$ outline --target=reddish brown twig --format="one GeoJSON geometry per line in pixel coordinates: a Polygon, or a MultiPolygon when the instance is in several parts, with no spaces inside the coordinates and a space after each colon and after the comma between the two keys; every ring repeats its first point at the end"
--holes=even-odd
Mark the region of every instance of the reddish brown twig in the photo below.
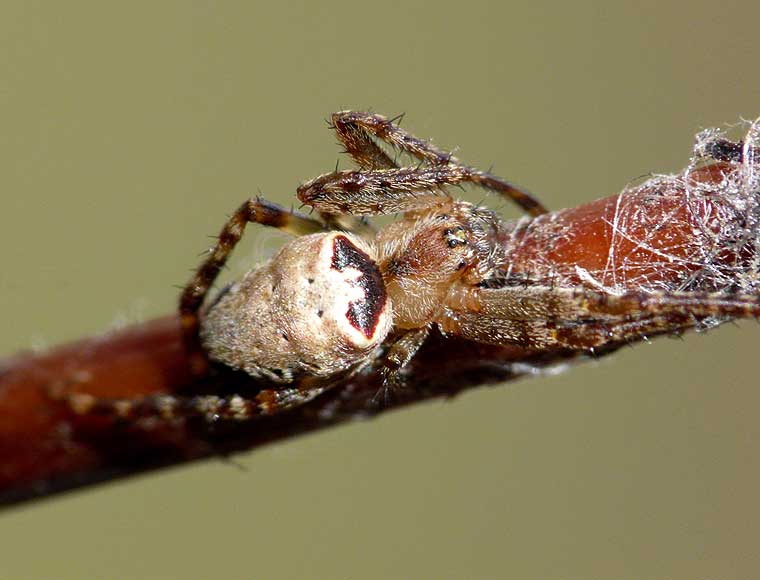
{"type": "MultiPolygon", "coordinates": [[[[52,395],[74,389],[104,397],[133,398],[148,394],[259,388],[232,375],[216,377],[216,384],[195,384],[190,377],[175,315],[62,346],[41,354],[20,353],[0,363],[0,504],[9,504],[100,481],[219,454],[225,454],[293,436],[368,414],[379,382],[373,373],[362,373],[309,404],[286,413],[241,424],[192,421],[146,425],[124,424],[100,417],[75,415],[64,401],[52,395]]],[[[753,243],[738,244],[736,234],[754,224],[756,206],[737,203],[737,197],[757,194],[735,189],[745,165],[736,160],[715,163],[669,178],[655,178],[621,194],[516,224],[512,238],[507,240],[513,272],[574,285],[617,290],[649,288],[680,289],[690,280],[691,287],[708,290],[756,291],[758,254],[753,243]]],[[[569,351],[536,352],[517,347],[487,346],[433,335],[411,364],[406,396],[390,403],[384,410],[434,397],[447,396],[477,385],[514,378],[532,369],[555,365],[579,356],[569,351]]],[[[611,344],[605,353],[621,345],[611,344]]]]}

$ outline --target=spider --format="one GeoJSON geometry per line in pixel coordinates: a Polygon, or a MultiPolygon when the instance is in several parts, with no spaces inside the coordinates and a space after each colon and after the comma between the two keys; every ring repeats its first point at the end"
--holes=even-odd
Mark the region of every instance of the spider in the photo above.
{"type": "Polygon", "coordinates": [[[156,396],[134,401],[102,401],[81,393],[73,402],[78,412],[107,411],[126,418],[202,416],[209,420],[246,420],[304,404],[336,384],[334,379],[369,367],[382,375],[384,393],[403,388],[405,367],[435,327],[442,334],[490,344],[513,344],[538,351],[558,348],[585,352],[649,335],[687,329],[708,318],[759,316],[758,297],[729,294],[682,292],[629,292],[618,294],[581,288],[554,287],[549,281],[519,284],[498,282],[510,265],[504,249],[511,229],[494,211],[450,196],[446,187],[470,183],[498,193],[535,217],[548,211],[533,195],[500,178],[462,163],[451,155],[401,129],[395,121],[373,113],[345,111],[333,114],[330,123],[343,147],[359,166],[358,170],[332,171],[298,187],[297,198],[316,212],[313,218],[256,197],[243,203],[224,225],[217,242],[181,294],[179,307],[184,341],[196,376],[208,375],[211,365],[224,365],[265,381],[268,386],[251,398],[243,396],[156,396]],[[297,236],[269,260],[207,300],[207,294],[249,222],[270,226],[297,236]],[[416,159],[416,165],[402,167],[379,145],[380,141],[416,159]],[[400,218],[377,230],[363,216],[400,214],[400,218]]]}

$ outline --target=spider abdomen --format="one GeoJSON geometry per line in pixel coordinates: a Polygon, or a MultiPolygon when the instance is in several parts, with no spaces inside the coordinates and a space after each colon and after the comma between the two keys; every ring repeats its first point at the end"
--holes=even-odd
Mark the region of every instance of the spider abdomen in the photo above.
{"type": "Polygon", "coordinates": [[[341,232],[328,232],[299,237],[285,245],[273,258],[232,285],[206,313],[201,324],[201,340],[211,359],[255,375],[281,382],[287,382],[302,374],[326,376],[352,367],[383,341],[391,327],[391,308],[381,276],[373,257],[374,250],[354,235],[341,232]]]}

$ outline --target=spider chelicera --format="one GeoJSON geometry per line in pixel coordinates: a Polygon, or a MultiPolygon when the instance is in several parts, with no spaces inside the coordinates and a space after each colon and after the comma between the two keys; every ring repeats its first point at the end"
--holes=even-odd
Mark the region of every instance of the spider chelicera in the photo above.
{"type": "Polygon", "coordinates": [[[244,202],[225,224],[216,243],[180,296],[180,313],[184,340],[195,375],[206,375],[212,363],[224,365],[265,381],[267,387],[253,396],[155,396],[135,401],[102,401],[86,395],[75,395],[71,402],[79,412],[107,411],[125,418],[148,417],[176,418],[200,415],[210,420],[223,419],[245,420],[303,404],[337,383],[332,379],[369,367],[382,374],[385,393],[404,386],[404,368],[436,326],[442,334],[490,344],[514,344],[537,351],[560,348],[583,352],[647,335],[685,330],[708,318],[759,316],[758,297],[732,294],[652,291],[613,293],[585,288],[556,287],[549,282],[511,283],[500,279],[509,266],[505,248],[512,229],[492,210],[450,197],[448,186],[470,183],[500,193],[534,217],[546,212],[544,206],[527,192],[488,173],[463,164],[457,158],[406,132],[393,121],[377,114],[349,111],[332,114],[331,127],[360,169],[327,173],[297,188],[299,201],[316,211],[313,218],[257,198],[244,202]],[[249,222],[275,227],[296,236],[272,258],[245,275],[209,301],[206,296],[249,222]],[[361,216],[399,213],[401,218],[377,230],[361,216]],[[416,159],[416,165],[402,167],[380,146],[381,142],[416,159]]]}

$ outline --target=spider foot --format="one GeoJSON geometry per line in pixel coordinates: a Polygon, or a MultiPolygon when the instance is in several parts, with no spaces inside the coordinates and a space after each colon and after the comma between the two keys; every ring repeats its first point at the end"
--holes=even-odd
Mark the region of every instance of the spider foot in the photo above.
{"type": "Polygon", "coordinates": [[[373,410],[381,410],[390,406],[402,399],[408,394],[410,390],[405,377],[399,368],[393,368],[385,366],[380,369],[382,380],[382,385],[371,399],[370,403],[373,410]]]}

